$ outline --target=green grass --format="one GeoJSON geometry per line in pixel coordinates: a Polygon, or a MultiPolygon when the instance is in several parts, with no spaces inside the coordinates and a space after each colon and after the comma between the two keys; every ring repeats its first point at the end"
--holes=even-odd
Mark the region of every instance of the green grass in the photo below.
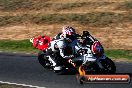
{"type": "MultiPolygon", "coordinates": [[[[29,40],[0,40],[0,50],[8,51],[12,51],[27,52],[37,52],[38,50],[34,48],[33,47],[32,43],[29,42],[29,40]]],[[[107,56],[113,59],[123,59],[132,60],[132,50],[107,50],[106,48],[105,52],[107,56]]]]}
{"type": "Polygon", "coordinates": [[[0,50],[5,51],[13,51],[26,52],[35,52],[38,50],[34,48],[33,47],[32,43],[31,43],[28,41],[30,40],[0,40],[0,50]]]}
{"type": "Polygon", "coordinates": [[[125,59],[132,60],[132,50],[106,50],[105,52],[107,56],[112,58],[115,59],[125,59]]]}

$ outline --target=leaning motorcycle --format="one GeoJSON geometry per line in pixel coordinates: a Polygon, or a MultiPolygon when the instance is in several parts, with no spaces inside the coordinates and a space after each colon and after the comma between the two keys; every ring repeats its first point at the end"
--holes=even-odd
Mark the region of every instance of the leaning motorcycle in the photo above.
{"type": "MultiPolygon", "coordinates": [[[[60,74],[66,73],[70,73],[74,74],[79,73],[80,75],[91,74],[112,74],[116,72],[116,67],[113,61],[104,54],[104,51],[102,46],[99,41],[98,41],[89,35],[88,32],[84,32],[84,36],[83,34],[81,37],[85,42],[85,46],[80,46],[80,48],[77,52],[77,53],[74,58],[70,58],[66,60],[60,57],[59,53],[54,54],[54,57],[60,61],[61,61],[62,69],[60,72],[56,72],[60,74]],[[82,37],[82,36],[85,37],[83,39],[82,37]]],[[[41,50],[38,46],[38,48],[40,51],[38,54],[38,60],[41,65],[45,68],[48,69],[53,70],[53,67],[51,62],[48,58],[48,56],[46,56],[46,53],[45,49],[48,48],[47,44],[51,42],[50,38],[48,38],[47,42],[44,43],[44,48],[41,47],[41,50]]],[[[37,43],[35,45],[37,44],[38,45],[45,41],[45,37],[44,37],[39,40],[40,39],[36,39],[37,43]]],[[[65,53],[67,54],[72,52],[70,48],[71,47],[66,47],[65,53]]],[[[33,44],[35,42],[35,38],[31,40],[33,44]]]]}
{"type": "Polygon", "coordinates": [[[83,31],[83,36],[82,34],[81,39],[84,41],[81,43],[81,47],[84,47],[80,49],[80,52],[82,52],[82,58],[81,58],[83,61],[82,65],[79,66],[78,70],[79,74],[77,75],[76,76],[78,83],[83,84],[83,82],[84,82],[88,79],[85,79],[85,75],[88,74],[114,74],[116,71],[116,67],[114,62],[109,58],[105,55],[103,46],[101,44],[99,41],[91,36],[88,31],[83,31]]]}
{"type": "Polygon", "coordinates": [[[84,74],[82,75],[87,74],[112,74],[116,72],[116,67],[114,62],[109,58],[105,55],[103,46],[101,44],[99,41],[91,36],[88,31],[83,31],[83,36],[82,34],[81,39],[83,39],[82,48],[81,47],[80,52],[82,52],[82,54],[81,58],[83,61],[82,65],[80,66],[79,70],[78,70],[81,75],[84,74]]]}

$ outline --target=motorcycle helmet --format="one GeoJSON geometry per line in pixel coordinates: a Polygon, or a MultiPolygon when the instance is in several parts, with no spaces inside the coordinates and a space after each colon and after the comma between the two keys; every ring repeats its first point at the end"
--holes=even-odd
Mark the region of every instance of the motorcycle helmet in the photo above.
{"type": "Polygon", "coordinates": [[[99,41],[96,41],[92,44],[91,49],[92,53],[97,57],[100,57],[104,52],[104,51],[103,47],[99,41]]]}
{"type": "Polygon", "coordinates": [[[62,34],[63,38],[65,38],[71,41],[72,41],[76,38],[76,34],[75,29],[69,26],[64,26],[62,29],[62,34]]]}
{"type": "Polygon", "coordinates": [[[71,32],[68,34],[73,33],[71,34],[76,34],[76,32],[74,28],[69,26],[64,26],[62,29],[62,33],[66,33],[71,32]]]}

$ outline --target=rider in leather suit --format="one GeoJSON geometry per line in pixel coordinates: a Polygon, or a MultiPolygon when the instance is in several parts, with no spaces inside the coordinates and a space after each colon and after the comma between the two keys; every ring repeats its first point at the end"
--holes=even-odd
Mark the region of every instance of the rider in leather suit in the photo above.
{"type": "Polygon", "coordinates": [[[76,46],[78,41],[77,41],[76,37],[76,33],[74,28],[67,26],[65,26],[64,28],[63,26],[62,33],[60,33],[54,37],[52,41],[50,42],[49,47],[47,50],[47,55],[49,56],[49,60],[53,63],[54,71],[60,71],[61,69],[60,61],[64,59],[70,59],[74,57],[75,46],[76,46]],[[72,51],[73,52],[67,55],[68,51],[67,53],[65,50],[67,47],[71,47],[72,51]],[[58,52],[61,58],[58,59],[53,55],[57,54],[58,54],[58,52]]]}

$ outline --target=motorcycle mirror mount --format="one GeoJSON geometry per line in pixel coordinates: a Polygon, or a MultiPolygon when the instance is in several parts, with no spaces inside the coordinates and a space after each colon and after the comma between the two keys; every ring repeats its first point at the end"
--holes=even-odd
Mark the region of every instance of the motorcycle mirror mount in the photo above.
{"type": "Polygon", "coordinates": [[[89,36],[90,35],[88,31],[83,31],[83,36],[89,36]]]}

